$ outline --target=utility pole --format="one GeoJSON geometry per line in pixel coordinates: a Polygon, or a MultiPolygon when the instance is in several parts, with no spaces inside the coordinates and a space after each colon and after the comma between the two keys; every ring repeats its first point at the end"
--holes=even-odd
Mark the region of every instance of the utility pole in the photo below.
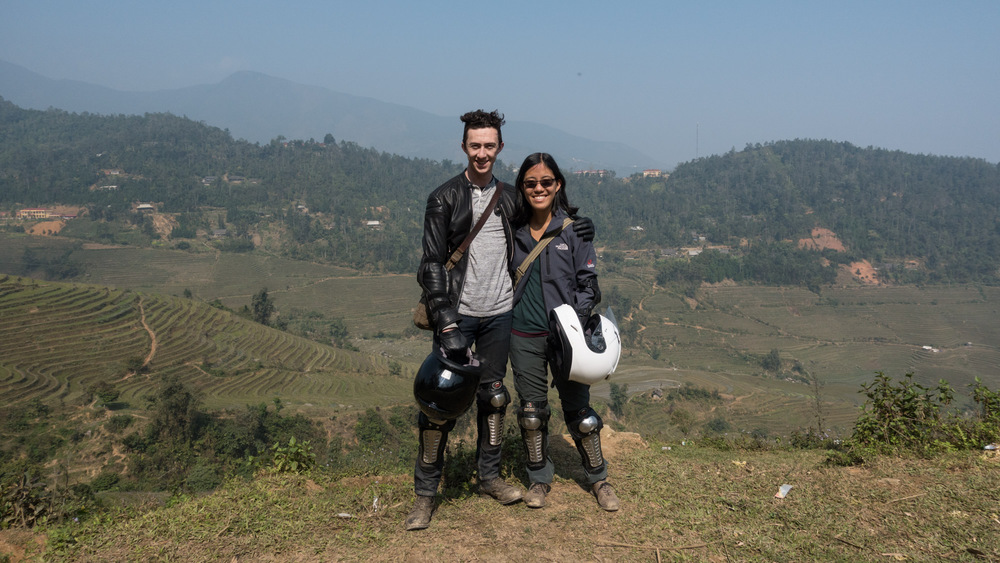
{"type": "Polygon", "coordinates": [[[700,132],[700,123],[696,123],[696,160],[699,156],[699,152],[700,132]]]}

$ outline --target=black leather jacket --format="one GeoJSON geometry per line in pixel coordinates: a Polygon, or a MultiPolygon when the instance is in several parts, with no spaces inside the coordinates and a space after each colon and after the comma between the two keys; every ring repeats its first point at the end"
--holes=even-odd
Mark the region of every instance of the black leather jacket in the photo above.
{"type": "MultiPolygon", "coordinates": [[[[464,171],[434,190],[427,199],[422,245],[423,255],[417,274],[417,280],[425,295],[431,324],[437,332],[459,319],[458,307],[468,261],[468,251],[450,272],[444,267],[453,252],[463,241],[473,227],[471,190],[475,187],[467,180],[464,171]]],[[[516,215],[517,195],[514,186],[497,181],[504,191],[493,213],[500,215],[507,243],[507,263],[509,264],[512,253],[513,231],[510,219],[516,215]]]]}

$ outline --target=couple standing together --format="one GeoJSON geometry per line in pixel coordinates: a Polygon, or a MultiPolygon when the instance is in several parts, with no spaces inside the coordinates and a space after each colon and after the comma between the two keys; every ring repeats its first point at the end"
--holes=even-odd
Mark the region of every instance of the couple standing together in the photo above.
{"type": "MultiPolygon", "coordinates": [[[[549,313],[558,306],[569,303],[581,319],[587,319],[600,298],[595,268],[594,229],[590,218],[576,218],[566,194],[566,180],[553,158],[547,153],[533,153],[524,160],[513,187],[498,181],[493,175],[494,164],[503,147],[501,113],[475,110],[460,117],[464,124],[462,148],[468,158],[468,168],[433,191],[427,199],[422,246],[423,254],[417,277],[425,298],[433,337],[433,351],[454,358],[465,358],[471,348],[484,365],[475,395],[477,418],[477,464],[480,492],[508,505],[522,499],[531,508],[543,507],[555,472],[547,451],[548,401],[549,313]],[[512,397],[503,382],[509,355],[519,404],[515,410],[527,454],[528,491],[509,484],[500,477],[501,446],[505,414],[512,397]],[[453,252],[460,246],[498,193],[499,199],[461,260],[450,269],[446,265],[453,252]],[[511,270],[521,264],[547,232],[551,240],[515,284],[511,270]],[[564,230],[566,216],[578,219],[564,230]]],[[[607,467],[600,448],[601,417],[590,407],[589,385],[557,377],[555,383],[562,405],[564,419],[581,456],[588,486],[604,510],[616,511],[620,503],[607,479],[607,467]]],[[[414,473],[416,501],[404,524],[407,530],[423,529],[429,526],[442,473],[447,436],[456,421],[433,420],[421,411],[418,420],[420,446],[414,473]]]]}

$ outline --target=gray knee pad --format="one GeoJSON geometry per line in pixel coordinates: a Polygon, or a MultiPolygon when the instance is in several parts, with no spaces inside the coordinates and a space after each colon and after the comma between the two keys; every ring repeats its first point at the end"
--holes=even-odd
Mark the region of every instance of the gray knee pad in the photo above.
{"type": "Polygon", "coordinates": [[[419,437],[419,460],[424,465],[437,466],[443,462],[443,453],[448,434],[454,427],[456,423],[454,420],[448,421],[437,421],[431,419],[421,412],[418,417],[419,437]]]}
{"type": "Polygon", "coordinates": [[[480,430],[480,435],[483,435],[484,425],[488,433],[488,440],[490,446],[501,446],[504,427],[504,419],[507,406],[511,401],[510,395],[502,381],[496,381],[481,385],[477,393],[477,413],[480,430]]]}
{"type": "Polygon", "coordinates": [[[568,428],[582,457],[585,470],[593,475],[599,473],[604,469],[605,463],[601,446],[600,431],[603,427],[603,421],[592,408],[587,407],[575,413],[564,413],[568,428]]]}
{"type": "Polygon", "coordinates": [[[527,456],[527,468],[535,470],[544,468],[547,458],[547,447],[548,423],[550,416],[550,410],[546,401],[532,402],[522,400],[518,412],[518,420],[527,456]]]}

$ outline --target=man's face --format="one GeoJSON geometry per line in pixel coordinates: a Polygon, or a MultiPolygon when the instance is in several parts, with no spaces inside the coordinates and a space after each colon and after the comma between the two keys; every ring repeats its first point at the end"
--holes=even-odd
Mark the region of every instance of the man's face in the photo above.
{"type": "Polygon", "coordinates": [[[504,146],[499,140],[499,132],[493,128],[478,128],[469,130],[463,143],[463,149],[468,158],[468,170],[478,176],[484,176],[491,175],[494,164],[499,153],[504,146]]]}

